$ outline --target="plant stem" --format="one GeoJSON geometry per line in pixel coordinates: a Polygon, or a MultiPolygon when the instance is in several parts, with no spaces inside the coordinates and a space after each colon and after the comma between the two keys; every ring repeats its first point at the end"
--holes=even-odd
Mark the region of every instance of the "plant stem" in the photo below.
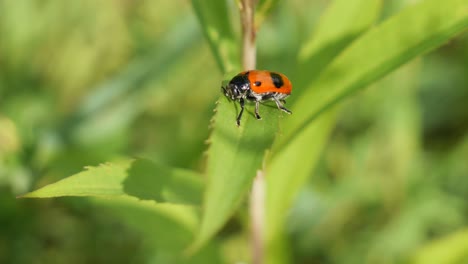
{"type": "Polygon", "coordinates": [[[252,191],[250,201],[251,232],[252,258],[252,264],[262,264],[264,261],[264,245],[263,236],[264,215],[265,185],[265,180],[263,171],[259,170],[253,182],[252,191]]]}
{"type": "MultiPolygon", "coordinates": [[[[255,178],[253,183],[250,201],[251,233],[252,259],[252,264],[260,264],[264,263],[264,243],[263,239],[264,221],[264,208],[265,184],[263,171],[259,170],[255,178]]],[[[252,70],[256,68],[256,30],[254,20],[255,0],[240,0],[240,13],[242,28],[243,39],[242,54],[242,64],[244,70],[252,70]]]]}
{"type": "Polygon", "coordinates": [[[240,12],[242,28],[243,39],[242,54],[242,62],[244,70],[252,70],[256,68],[256,30],[254,22],[255,0],[240,0],[240,12]]]}

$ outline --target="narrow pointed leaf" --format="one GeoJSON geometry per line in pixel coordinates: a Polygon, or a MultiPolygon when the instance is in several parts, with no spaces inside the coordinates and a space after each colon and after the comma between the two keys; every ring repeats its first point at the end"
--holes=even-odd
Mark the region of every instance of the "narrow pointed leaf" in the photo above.
{"type": "MultiPolygon", "coordinates": [[[[352,92],[362,88],[412,59],[442,44],[468,27],[468,2],[460,0],[439,1],[429,0],[409,7],[361,36],[343,51],[302,94],[300,98],[292,108],[296,115],[292,118],[285,121],[284,136],[280,138],[274,147],[273,157],[267,170],[268,179],[267,200],[267,217],[268,221],[267,242],[269,252],[278,251],[282,233],[282,222],[286,216],[287,210],[294,196],[302,185],[316,163],[318,156],[326,141],[336,116],[337,103],[352,92]],[[297,159],[292,159],[287,155],[296,155],[297,159]],[[301,169],[294,169],[301,166],[307,168],[301,169]]],[[[274,263],[281,263],[272,261],[277,258],[268,258],[274,263]]]]}
{"type": "Polygon", "coordinates": [[[162,204],[151,201],[143,201],[130,197],[123,197],[113,197],[112,199],[94,198],[91,201],[99,206],[107,208],[110,212],[117,215],[128,225],[140,232],[146,240],[150,241],[157,249],[162,249],[172,251],[182,252],[191,240],[198,224],[198,211],[192,206],[169,204],[162,204]]]}
{"type": "Polygon", "coordinates": [[[343,52],[323,73],[310,87],[293,106],[293,110],[297,113],[293,118],[286,120],[285,135],[279,143],[280,147],[288,142],[325,110],[338,102],[351,93],[364,87],[412,59],[446,42],[452,37],[466,29],[468,25],[468,2],[464,0],[450,0],[442,2],[435,0],[427,0],[407,8],[364,34],[343,52]],[[312,98],[319,98],[316,104],[310,104],[312,98]]]}
{"type": "Polygon", "coordinates": [[[312,123],[296,138],[276,155],[267,168],[266,222],[266,233],[267,253],[268,263],[289,263],[289,257],[286,248],[287,248],[284,230],[284,224],[288,215],[288,211],[297,193],[306,182],[308,177],[315,166],[325,145],[335,123],[338,111],[334,109],[322,115],[312,123]]]}
{"type": "Polygon", "coordinates": [[[200,231],[192,248],[194,250],[202,246],[218,231],[235,211],[246,194],[250,189],[251,184],[257,170],[262,168],[263,158],[267,149],[271,146],[275,135],[278,130],[278,118],[281,113],[273,106],[262,105],[260,110],[263,120],[256,120],[253,114],[253,105],[248,103],[239,128],[236,124],[236,115],[239,109],[235,104],[226,98],[222,98],[217,106],[217,113],[215,114],[213,131],[209,139],[210,147],[208,151],[207,176],[208,178],[204,200],[203,213],[200,231]]]}
{"type": "Polygon", "coordinates": [[[188,256],[182,253],[186,247],[192,240],[197,228],[199,220],[199,209],[191,206],[163,203],[157,203],[153,201],[144,201],[129,197],[113,197],[112,199],[98,198],[97,197],[90,200],[100,208],[100,210],[112,214],[112,216],[119,219],[142,236],[145,247],[150,249],[152,257],[164,255],[164,259],[165,263],[220,263],[222,262],[219,250],[216,243],[212,243],[205,249],[192,256],[188,256]]]}
{"type": "Polygon", "coordinates": [[[97,167],[90,167],[84,171],[26,194],[21,197],[26,198],[45,198],[67,196],[86,196],[109,197],[118,197],[129,196],[138,198],[144,200],[153,200],[157,202],[179,203],[186,204],[200,204],[203,188],[201,178],[197,173],[185,170],[168,168],[164,166],[145,160],[127,160],[119,162],[103,164],[97,167]]]}
{"type": "MultiPolygon", "coordinates": [[[[296,139],[284,149],[277,153],[268,165],[267,211],[268,227],[269,233],[273,233],[281,224],[284,219],[284,215],[298,189],[302,186],[322,149],[336,118],[336,111],[331,111],[306,128],[300,139],[296,139]],[[284,175],[295,175],[292,178],[284,175]]],[[[343,0],[338,0],[333,2],[322,16],[314,33],[310,39],[303,47],[299,55],[299,60],[304,67],[303,76],[298,78],[303,86],[310,86],[313,79],[348,45],[360,34],[369,28],[375,21],[380,13],[381,1],[369,0],[351,1],[343,0]],[[311,73],[305,73],[305,69],[311,71],[311,73]]],[[[309,98],[309,104],[319,104],[322,98],[309,98]]],[[[309,90],[316,89],[311,86],[309,90]]]]}
{"type": "Polygon", "coordinates": [[[300,65],[295,77],[296,84],[295,94],[303,92],[304,88],[308,87],[323,71],[330,62],[347,46],[363,32],[369,28],[376,20],[379,16],[382,3],[380,0],[360,0],[356,1],[338,0],[334,0],[321,17],[314,32],[301,48],[298,59],[300,65]]]}
{"type": "Polygon", "coordinates": [[[223,97],[217,106],[217,112],[214,120],[214,130],[209,140],[211,144],[208,154],[208,166],[207,170],[208,178],[201,229],[193,248],[200,247],[216,233],[234,212],[237,208],[241,200],[249,190],[257,170],[262,168],[263,158],[267,149],[271,146],[273,140],[277,133],[281,133],[282,128],[278,126],[278,116],[283,116],[285,120],[292,117],[278,112],[275,107],[261,106],[261,112],[263,120],[259,121],[254,119],[252,105],[246,107],[248,112],[243,117],[241,128],[235,127],[235,117],[239,110],[234,104],[223,97]]]}

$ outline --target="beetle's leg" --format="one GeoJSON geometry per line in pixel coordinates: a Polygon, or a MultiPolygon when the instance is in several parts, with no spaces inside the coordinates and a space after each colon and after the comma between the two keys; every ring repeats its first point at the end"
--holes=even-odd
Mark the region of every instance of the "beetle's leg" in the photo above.
{"type": "Polygon", "coordinates": [[[292,112],[283,106],[279,100],[273,97],[272,99],[274,100],[278,108],[279,109],[289,114],[292,114],[292,112]]]}
{"type": "Polygon", "coordinates": [[[236,122],[237,120],[237,126],[240,126],[240,122],[244,109],[244,99],[242,98],[240,98],[239,101],[241,108],[241,110],[238,116],[236,122]]]}
{"type": "Polygon", "coordinates": [[[259,101],[255,101],[255,116],[258,120],[262,119],[260,115],[259,114],[259,101]]]}

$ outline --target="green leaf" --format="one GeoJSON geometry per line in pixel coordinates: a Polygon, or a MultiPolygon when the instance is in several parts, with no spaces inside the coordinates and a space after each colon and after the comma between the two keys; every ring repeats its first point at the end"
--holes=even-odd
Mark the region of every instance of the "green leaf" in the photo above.
{"type": "Polygon", "coordinates": [[[192,240],[199,221],[199,210],[191,206],[172,204],[163,204],[152,201],[143,201],[128,197],[114,197],[113,199],[95,198],[90,200],[96,204],[107,212],[120,219],[128,226],[141,234],[145,246],[151,255],[147,256],[155,263],[177,263],[184,264],[207,263],[222,263],[219,250],[215,243],[210,243],[210,245],[203,250],[192,256],[183,255],[183,251],[192,240]]]}
{"type": "Polygon", "coordinates": [[[165,254],[165,263],[204,263],[213,261],[219,262],[218,250],[211,246],[188,259],[183,256],[182,252],[192,240],[199,223],[199,208],[192,206],[201,204],[201,197],[203,190],[203,185],[200,175],[191,171],[179,169],[173,169],[142,159],[136,159],[104,164],[97,167],[90,167],[85,171],[76,174],[62,180],[21,196],[23,198],[44,198],[68,196],[85,196],[92,197],[92,202],[109,209],[127,224],[140,232],[144,237],[146,242],[156,254],[160,251],[165,254]]]}
{"type": "Polygon", "coordinates": [[[193,204],[197,205],[201,203],[201,196],[203,189],[201,178],[198,174],[190,171],[178,169],[172,169],[152,162],[147,160],[139,159],[137,160],[128,160],[112,163],[103,164],[97,167],[90,167],[86,170],[57,182],[43,187],[35,191],[26,194],[20,197],[27,198],[45,198],[67,196],[86,196],[109,197],[135,197],[142,200],[153,200],[157,202],[162,202],[188,204],[193,204]]]}
{"type": "MultiPolygon", "coordinates": [[[[283,263],[287,262],[287,256],[281,255],[283,229],[283,224],[287,211],[295,195],[309,176],[328,137],[336,118],[337,103],[352,92],[362,88],[412,59],[442,44],[468,27],[467,2],[459,0],[441,1],[431,0],[422,2],[404,10],[380,25],[365,33],[354,42],[329,65],[325,69],[318,79],[311,83],[292,107],[294,114],[290,119],[285,119],[284,134],[275,144],[272,158],[267,169],[267,252],[271,253],[268,259],[270,263],[283,263]]],[[[326,52],[326,48],[314,48],[322,51],[326,52]]],[[[309,56],[313,58],[321,55],[309,56]]],[[[366,15],[366,10],[361,13],[366,15]]]]}
{"type": "MultiPolygon", "coordinates": [[[[299,58],[305,70],[313,71],[309,74],[303,73],[303,75],[311,78],[319,72],[348,45],[361,33],[370,27],[377,18],[380,12],[381,2],[372,0],[349,1],[345,0],[338,0],[333,2],[323,15],[315,32],[301,50],[299,58]],[[313,63],[322,66],[320,67],[313,66],[313,63]]],[[[283,218],[284,212],[289,206],[294,195],[305,180],[314,164],[328,136],[328,132],[334,124],[336,115],[334,112],[322,117],[308,127],[301,137],[294,140],[286,148],[276,153],[268,168],[268,179],[267,183],[273,185],[268,187],[268,204],[273,207],[266,212],[276,213],[267,217],[269,225],[283,218]],[[303,170],[302,172],[291,173],[291,168],[303,170]],[[284,177],[283,174],[295,175],[294,179],[284,177]],[[311,146],[306,149],[302,146],[311,146]]],[[[319,104],[322,99],[318,98],[309,98],[309,104],[319,104]]],[[[310,81],[301,86],[307,86],[311,85],[310,81]]],[[[308,79],[303,78],[304,82],[308,79]]]]}
{"type": "Polygon", "coordinates": [[[192,0],[192,5],[202,27],[204,34],[208,41],[217,62],[220,68],[223,73],[232,72],[240,68],[240,64],[239,57],[240,51],[237,45],[236,38],[231,23],[227,4],[225,0],[192,0]]]}
{"type": "MultiPolygon", "coordinates": [[[[336,109],[322,115],[306,128],[302,133],[279,152],[274,154],[274,158],[270,161],[267,169],[266,224],[266,248],[268,263],[288,263],[289,259],[286,241],[283,228],[288,210],[295,196],[310,174],[316,163],[336,120],[336,109]]],[[[322,16],[315,32],[299,53],[299,60],[301,64],[299,74],[296,78],[295,87],[299,88],[295,90],[295,95],[305,92],[301,87],[309,86],[329,63],[353,40],[374,23],[380,11],[381,2],[372,0],[352,1],[341,0],[333,2],[322,16]]],[[[316,104],[320,102],[321,98],[309,98],[311,104],[316,104]]]]}
{"type": "Polygon", "coordinates": [[[288,210],[297,194],[306,181],[317,162],[336,121],[337,114],[337,110],[335,109],[320,116],[311,124],[297,137],[272,159],[266,171],[267,176],[266,193],[266,238],[268,263],[288,263],[288,256],[285,248],[285,244],[287,240],[284,236],[284,223],[286,219],[288,210]]]}
{"type": "Polygon", "coordinates": [[[198,223],[198,214],[196,209],[192,206],[169,204],[159,204],[153,201],[143,201],[130,197],[113,197],[112,199],[94,198],[91,200],[98,205],[107,207],[111,213],[117,214],[124,222],[138,231],[155,247],[159,249],[182,251],[190,242],[193,237],[194,232],[198,223]]]}
{"type": "Polygon", "coordinates": [[[464,229],[457,232],[441,239],[435,240],[435,241],[424,246],[417,252],[411,263],[416,264],[436,264],[440,263],[449,264],[456,264],[467,263],[468,259],[468,229],[464,229]]]}
{"type": "Polygon", "coordinates": [[[355,1],[335,0],[327,9],[320,19],[314,33],[310,35],[309,39],[302,47],[299,53],[299,65],[295,78],[295,94],[303,92],[304,88],[310,85],[336,56],[357,37],[374,23],[378,17],[382,5],[381,1],[375,1],[361,0],[355,1]]]}
{"type": "Polygon", "coordinates": [[[263,158],[267,149],[271,147],[272,142],[278,132],[281,133],[282,128],[278,126],[278,116],[284,116],[285,120],[291,117],[277,111],[276,106],[261,106],[261,113],[264,120],[258,121],[253,116],[251,110],[244,115],[241,127],[236,127],[235,122],[236,115],[240,109],[223,97],[217,105],[217,112],[214,119],[214,130],[209,140],[211,144],[208,154],[207,174],[208,178],[207,187],[204,201],[204,213],[202,217],[201,228],[194,244],[193,249],[201,246],[215,234],[235,211],[242,199],[249,190],[253,179],[258,169],[262,169],[263,158]]]}
{"type": "Polygon", "coordinates": [[[240,107],[224,97],[217,104],[213,131],[209,139],[210,147],[208,151],[207,174],[208,178],[204,200],[203,213],[200,230],[192,247],[193,251],[204,245],[224,224],[237,208],[250,187],[257,170],[261,168],[266,149],[270,147],[278,128],[278,121],[279,115],[283,115],[272,105],[262,105],[259,110],[263,120],[256,120],[253,114],[253,104],[247,103],[240,127],[236,126],[236,116],[240,107]]]}
{"type": "Polygon", "coordinates": [[[321,113],[351,93],[366,86],[376,80],[412,59],[442,44],[468,27],[468,2],[463,0],[451,0],[442,2],[435,0],[428,0],[412,6],[402,11],[360,37],[337,58],[296,102],[292,108],[296,114],[290,119],[286,120],[285,132],[278,145],[283,146],[299,133],[321,113]],[[311,104],[312,98],[320,98],[317,103],[311,104]]]}

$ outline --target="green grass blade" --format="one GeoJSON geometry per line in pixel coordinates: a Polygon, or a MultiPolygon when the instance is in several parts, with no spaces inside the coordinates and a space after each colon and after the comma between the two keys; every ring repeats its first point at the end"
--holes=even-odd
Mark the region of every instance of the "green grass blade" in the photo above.
{"type": "Polygon", "coordinates": [[[239,54],[240,54],[233,29],[231,25],[230,17],[227,4],[225,0],[192,0],[192,5],[202,27],[204,34],[208,41],[217,62],[220,68],[223,73],[230,72],[240,68],[239,54]]]}
{"type": "Polygon", "coordinates": [[[162,202],[200,205],[203,188],[200,176],[194,172],[178,169],[173,169],[145,160],[126,160],[124,161],[105,164],[95,167],[90,167],[84,171],[26,194],[20,197],[27,198],[46,198],[66,196],[85,196],[108,197],[135,197],[142,200],[153,200],[157,202],[162,202]]]}
{"type": "Polygon", "coordinates": [[[428,0],[412,6],[404,10],[363,35],[357,40],[327,68],[319,78],[301,97],[291,108],[296,113],[293,118],[286,120],[285,133],[278,145],[282,146],[287,143],[310,123],[322,112],[354,91],[361,89],[376,80],[412,59],[442,44],[468,27],[468,3],[463,0],[451,0],[442,2],[434,0],[428,0]],[[315,97],[316,103],[310,104],[315,97]]]}

